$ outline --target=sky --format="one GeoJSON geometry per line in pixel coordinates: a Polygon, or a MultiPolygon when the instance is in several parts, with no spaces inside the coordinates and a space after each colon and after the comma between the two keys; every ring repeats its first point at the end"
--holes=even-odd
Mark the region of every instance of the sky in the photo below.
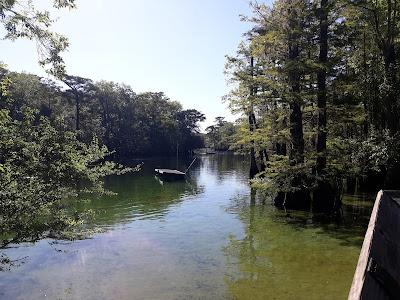
{"type": "MultiPolygon", "coordinates": [[[[57,21],[52,28],[69,38],[70,47],[63,55],[68,73],[97,80],[107,80],[130,85],[135,92],[162,91],[171,99],[179,101],[185,109],[194,108],[204,113],[207,119],[202,126],[203,129],[212,123],[215,117],[223,116],[230,120],[235,120],[221,99],[229,90],[224,73],[225,55],[233,55],[244,33],[251,25],[241,22],[239,15],[250,15],[249,0],[76,0],[77,9],[52,12],[57,21]]],[[[48,77],[38,64],[38,60],[35,43],[31,41],[19,40],[15,42],[0,40],[2,52],[1,60],[13,71],[24,71],[48,77]]],[[[39,7],[50,8],[51,0],[32,0],[39,7]]]]}

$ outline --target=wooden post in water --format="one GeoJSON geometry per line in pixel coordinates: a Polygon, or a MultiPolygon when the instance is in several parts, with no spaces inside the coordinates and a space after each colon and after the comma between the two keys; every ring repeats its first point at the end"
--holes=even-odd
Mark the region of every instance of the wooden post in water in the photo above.
{"type": "Polygon", "coordinates": [[[373,300],[390,299],[400,299],[400,191],[380,191],[377,196],[363,244],[348,299],[350,300],[369,299],[373,300]]]}
{"type": "Polygon", "coordinates": [[[179,155],[179,144],[177,141],[176,146],[176,169],[178,169],[179,155]]]}

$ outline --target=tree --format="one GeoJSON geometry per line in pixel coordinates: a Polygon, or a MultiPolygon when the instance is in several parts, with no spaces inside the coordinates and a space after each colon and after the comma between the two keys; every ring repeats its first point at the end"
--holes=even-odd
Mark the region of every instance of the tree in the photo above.
{"type": "Polygon", "coordinates": [[[132,170],[104,159],[109,153],[105,146],[100,146],[96,139],[86,145],[78,140],[74,132],[59,130],[53,126],[48,118],[40,115],[38,109],[23,105],[17,119],[12,116],[10,107],[14,107],[13,100],[8,92],[12,82],[7,76],[3,76],[1,83],[0,136],[0,225],[2,229],[2,235],[0,241],[0,249],[6,247],[11,244],[23,242],[32,242],[45,237],[61,237],[70,238],[82,234],[85,215],[72,214],[67,208],[65,200],[78,194],[105,192],[102,179],[108,175],[119,174],[132,170]],[[82,182],[81,186],[77,187],[75,182],[82,182]]]}
{"type": "Polygon", "coordinates": [[[190,109],[188,110],[183,110],[176,113],[177,126],[178,132],[178,136],[177,143],[179,143],[180,150],[184,153],[203,146],[203,141],[199,134],[199,125],[198,123],[203,121],[206,119],[204,114],[194,109],[190,109]]]}
{"type": "MultiPolygon", "coordinates": [[[[253,185],[268,191],[278,204],[300,208],[308,208],[308,193],[314,192],[313,211],[338,212],[343,179],[351,182],[358,178],[366,186],[395,186],[394,180],[400,172],[400,159],[388,145],[398,138],[398,124],[399,104],[397,87],[398,69],[398,18],[396,1],[294,1],[275,1],[272,7],[256,2],[252,3],[253,15],[243,19],[254,24],[253,28],[246,33],[247,41],[240,44],[237,57],[228,58],[228,71],[236,86],[226,98],[233,112],[241,112],[246,116],[250,110],[249,124],[253,125],[253,130],[246,130],[241,126],[236,136],[236,144],[250,151],[254,144],[259,150],[266,149],[275,155],[269,155],[265,172],[260,172],[257,177],[267,174],[266,178],[255,178],[253,185]],[[246,59],[253,58],[251,73],[246,66],[246,59]],[[253,97],[246,98],[249,86],[253,97]]],[[[260,153],[257,160],[263,161],[260,153]]]]}
{"type": "Polygon", "coordinates": [[[399,4],[397,0],[389,0],[387,1],[363,1],[365,4],[364,8],[368,17],[368,21],[371,23],[373,30],[376,44],[381,52],[384,64],[385,76],[385,83],[387,87],[385,95],[385,106],[386,127],[394,134],[399,128],[399,117],[398,113],[399,109],[398,96],[398,55],[399,57],[398,48],[399,24],[400,20],[399,13],[399,4]]]}
{"type": "Polygon", "coordinates": [[[75,129],[78,133],[78,137],[81,129],[81,115],[82,105],[85,104],[95,97],[95,87],[91,79],[84,78],[77,76],[65,75],[63,78],[63,82],[70,88],[65,91],[65,96],[70,99],[75,103],[75,129]]]}
{"type": "Polygon", "coordinates": [[[178,111],[176,115],[178,123],[181,130],[186,131],[190,133],[199,133],[199,125],[198,123],[203,121],[206,119],[204,114],[194,109],[191,109],[187,110],[178,111]]]}
{"type": "MultiPolygon", "coordinates": [[[[229,102],[229,106],[234,113],[240,113],[246,116],[248,129],[247,133],[251,139],[247,149],[250,155],[250,178],[253,178],[260,170],[257,164],[257,160],[256,156],[258,144],[255,138],[257,135],[257,124],[255,108],[256,105],[258,88],[254,80],[256,76],[257,70],[249,45],[242,43],[239,46],[236,57],[227,57],[226,72],[231,76],[230,80],[234,83],[237,84],[235,89],[225,97],[225,101],[229,102]]],[[[262,163],[262,156],[260,156],[261,165],[262,163]]],[[[261,149],[258,153],[263,153],[261,149]]]]}
{"type": "MultiPolygon", "coordinates": [[[[47,70],[54,75],[59,76],[65,72],[64,62],[61,56],[61,52],[65,50],[68,46],[68,40],[63,36],[48,30],[54,22],[51,18],[49,12],[45,11],[38,11],[31,1],[6,0],[0,2],[0,19],[6,31],[5,39],[15,40],[19,38],[25,38],[36,41],[38,48],[39,56],[39,63],[44,67],[51,65],[51,68],[47,70]]],[[[75,8],[75,0],[54,0],[53,5],[56,9],[63,8],[75,8]]]]}
{"type": "MultiPolygon", "coordinates": [[[[255,96],[256,92],[256,87],[252,84],[250,84],[249,89],[249,100],[250,104],[248,110],[249,129],[251,134],[252,135],[257,128],[257,123],[254,111],[254,102],[253,97],[255,96]]],[[[255,149],[254,140],[252,140],[250,150],[250,178],[253,178],[258,172],[259,174],[259,169],[257,165],[255,154],[255,149]]],[[[250,58],[250,74],[252,80],[254,76],[254,58],[252,55],[250,58]]]]}
{"type": "Polygon", "coordinates": [[[214,148],[216,150],[221,151],[225,151],[229,150],[234,147],[234,135],[236,134],[237,130],[236,126],[232,123],[227,121],[226,122],[224,117],[216,117],[213,125],[206,127],[206,144],[210,147],[214,148]]]}
{"type": "Polygon", "coordinates": [[[328,47],[328,17],[330,5],[328,0],[321,0],[318,12],[319,18],[319,55],[318,62],[320,65],[317,74],[317,85],[318,91],[317,96],[318,118],[318,122],[316,144],[317,157],[316,166],[316,171],[318,175],[322,175],[326,167],[326,144],[327,136],[326,138],[327,123],[326,116],[327,94],[326,81],[327,73],[328,47]]]}

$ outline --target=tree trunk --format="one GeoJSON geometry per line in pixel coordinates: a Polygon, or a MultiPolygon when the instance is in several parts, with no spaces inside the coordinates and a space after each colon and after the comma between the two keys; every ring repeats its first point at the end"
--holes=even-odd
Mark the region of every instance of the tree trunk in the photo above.
{"type": "Polygon", "coordinates": [[[397,78],[396,74],[397,70],[396,65],[397,64],[396,57],[395,49],[393,44],[391,44],[386,46],[383,52],[384,57],[386,81],[389,87],[389,91],[387,92],[385,110],[385,116],[387,123],[387,127],[392,133],[396,133],[398,130],[398,124],[397,91],[397,78]]]}
{"type": "Polygon", "coordinates": [[[290,132],[292,147],[289,156],[290,164],[295,165],[304,162],[304,143],[303,130],[301,106],[300,89],[300,76],[297,65],[299,62],[299,46],[298,42],[299,36],[298,32],[299,24],[296,8],[289,8],[289,22],[290,32],[288,38],[289,53],[288,54],[289,61],[291,65],[288,74],[290,89],[292,94],[289,105],[290,109],[290,132]]]}
{"type": "Polygon", "coordinates": [[[318,92],[317,96],[318,116],[318,120],[316,144],[317,157],[316,164],[316,174],[323,177],[318,178],[316,188],[313,192],[313,212],[319,212],[332,213],[341,206],[336,203],[338,197],[336,197],[338,192],[324,176],[326,170],[327,158],[326,160],[327,123],[326,108],[327,100],[326,79],[327,75],[326,66],[328,59],[328,23],[329,5],[328,0],[320,0],[319,19],[319,57],[318,61],[320,65],[317,75],[317,84],[318,92]]]}
{"type": "Polygon", "coordinates": [[[301,106],[300,101],[297,99],[290,103],[290,132],[292,147],[289,155],[290,165],[293,166],[304,162],[304,141],[303,132],[302,117],[301,106]]]}
{"type": "MultiPolygon", "coordinates": [[[[398,70],[398,54],[395,47],[398,36],[398,32],[397,28],[398,24],[398,8],[397,1],[387,1],[387,16],[385,22],[386,32],[381,35],[378,13],[374,11],[375,25],[375,32],[377,39],[378,45],[381,51],[384,61],[386,82],[388,89],[385,99],[384,108],[384,120],[386,121],[385,128],[389,129],[392,135],[397,134],[399,129],[399,112],[398,97],[399,91],[397,74],[398,70]]],[[[386,189],[394,189],[399,188],[400,184],[397,179],[400,174],[400,162],[393,160],[388,163],[388,168],[384,185],[386,189]]]]}
{"type": "Polygon", "coordinates": [[[287,143],[276,143],[276,153],[277,155],[281,155],[285,156],[287,155],[286,144],[287,143]]]}
{"type": "MultiPolygon", "coordinates": [[[[301,78],[299,62],[300,58],[300,48],[299,44],[300,34],[302,27],[300,23],[300,18],[298,8],[289,5],[288,13],[289,17],[288,24],[290,29],[288,37],[288,74],[289,86],[291,94],[289,103],[290,113],[289,119],[290,125],[290,129],[291,147],[289,155],[289,165],[294,166],[304,162],[304,142],[303,129],[300,88],[300,80],[301,78]]],[[[294,192],[287,193],[284,198],[283,206],[289,209],[295,209],[308,210],[310,207],[310,195],[308,191],[300,187],[302,178],[297,177],[292,180],[291,185],[300,189],[294,192]]]]}
{"type": "MultiPolygon", "coordinates": [[[[255,145],[254,140],[251,141],[250,158],[250,178],[253,178],[258,172],[259,174],[259,168],[258,170],[255,154],[255,145]]],[[[255,115],[254,112],[252,100],[251,98],[250,101],[250,109],[248,118],[249,120],[249,124],[250,134],[252,135],[255,129],[256,125],[255,115]]],[[[254,59],[255,58],[251,57],[250,68],[251,66],[251,75],[253,78],[254,59]]],[[[250,98],[254,97],[254,88],[252,84],[250,87],[250,98]]]]}
{"type": "Polygon", "coordinates": [[[267,162],[269,158],[268,159],[268,154],[266,149],[264,149],[259,151],[260,163],[260,172],[264,172],[266,169],[266,162],[267,162]]]}
{"type": "Polygon", "coordinates": [[[80,97],[77,95],[75,95],[76,114],[76,131],[79,131],[80,129],[80,97]]]}
{"type": "Polygon", "coordinates": [[[377,44],[381,52],[384,61],[386,82],[388,89],[385,100],[383,111],[384,113],[382,122],[386,121],[385,128],[389,129],[391,133],[396,133],[399,126],[397,102],[397,62],[395,44],[397,39],[398,13],[397,1],[387,0],[386,16],[382,22],[380,18],[378,8],[375,8],[372,12],[375,35],[377,44]]]}
{"type": "Polygon", "coordinates": [[[318,114],[318,123],[316,143],[317,158],[316,167],[317,175],[321,175],[324,173],[326,166],[326,144],[327,136],[326,127],[327,123],[326,108],[327,99],[326,80],[326,65],[328,57],[328,0],[321,0],[320,5],[320,38],[319,42],[320,46],[319,53],[319,60],[320,67],[317,76],[318,94],[317,98],[318,114]]]}
{"type": "MultiPolygon", "coordinates": [[[[254,178],[254,177],[258,172],[259,174],[259,168],[258,170],[255,154],[255,145],[254,140],[251,141],[250,156],[250,178],[254,178]]],[[[254,121],[255,117],[254,116],[254,112],[251,111],[250,115],[249,113],[249,122],[250,134],[253,134],[255,127],[254,121]]]]}

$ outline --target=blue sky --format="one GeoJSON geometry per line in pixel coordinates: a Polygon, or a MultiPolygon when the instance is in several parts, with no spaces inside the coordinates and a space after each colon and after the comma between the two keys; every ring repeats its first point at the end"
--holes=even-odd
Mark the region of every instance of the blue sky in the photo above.
{"type": "MultiPolygon", "coordinates": [[[[77,0],[78,8],[70,11],[64,10],[53,14],[59,19],[52,29],[69,37],[71,46],[64,56],[68,73],[98,80],[102,79],[129,84],[136,92],[155,91],[163,91],[169,97],[182,103],[184,108],[195,108],[206,114],[207,120],[203,128],[211,123],[216,116],[225,116],[230,120],[234,120],[220,99],[229,89],[223,72],[226,54],[233,54],[249,24],[240,22],[239,15],[250,13],[248,0],[117,0],[113,1],[99,0],[77,0]]],[[[11,70],[24,71],[46,76],[38,65],[35,44],[29,41],[1,41],[2,60],[11,70]]],[[[51,1],[47,0],[33,0],[40,6],[47,7],[51,1]]]]}

